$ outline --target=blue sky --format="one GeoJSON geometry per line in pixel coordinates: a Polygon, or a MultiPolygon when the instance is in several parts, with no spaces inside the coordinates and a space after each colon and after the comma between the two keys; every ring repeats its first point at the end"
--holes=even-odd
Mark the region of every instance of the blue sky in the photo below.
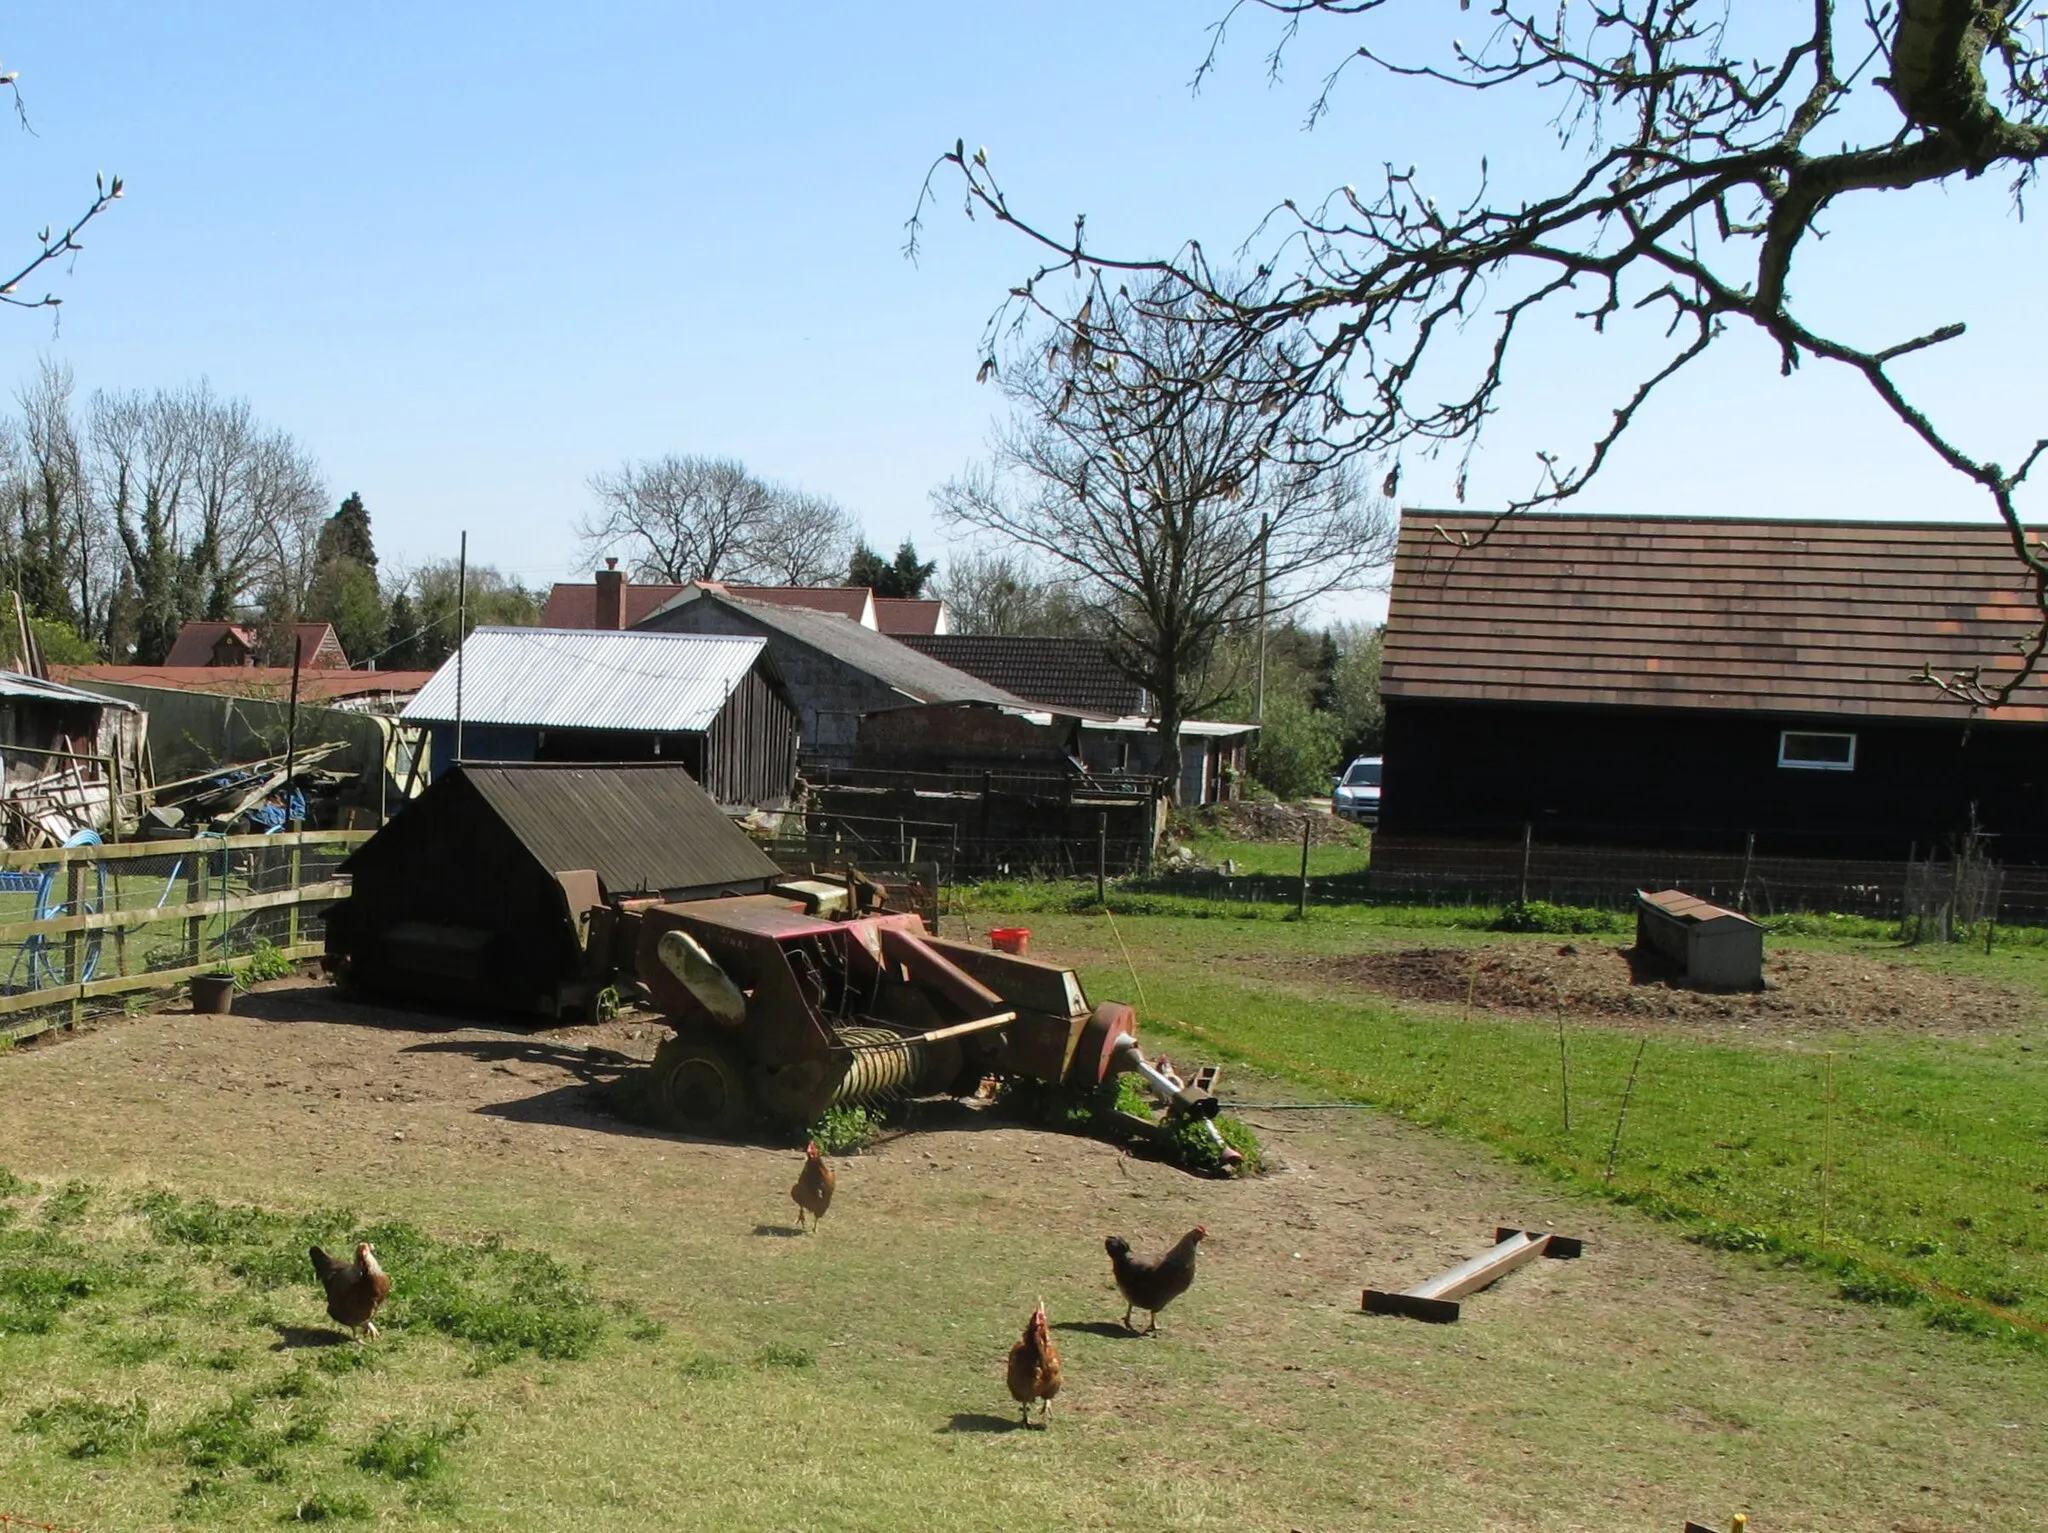
{"type": "MultiPolygon", "coordinates": [[[[83,391],[176,384],[203,376],[299,437],[322,462],[336,496],[360,489],[388,563],[451,555],[465,527],[473,556],[536,584],[582,570],[571,530],[592,472],[658,452],[719,453],[843,501],[885,552],[904,534],[942,553],[926,494],[978,455],[999,397],[973,381],[983,323],[1032,256],[1015,235],[965,218],[945,181],[917,265],[902,259],[903,225],[932,156],[958,138],[987,147],[1015,203],[1056,224],[1082,210],[1105,247],[1153,253],[1191,235],[1226,251],[1283,195],[1310,200],[1387,162],[1418,164],[1448,202],[1489,154],[1498,182],[1534,179],[1562,155],[1539,107],[1355,77],[1315,132],[1300,130],[1317,79],[1354,35],[1341,25],[1308,29],[1277,86],[1262,67],[1271,24],[1244,17],[1200,96],[1187,90],[1218,4],[870,5],[449,4],[339,8],[297,3],[67,3],[6,21],[0,59],[17,71],[37,135],[5,133],[6,249],[85,203],[95,169],[122,173],[129,195],[93,229],[75,269],[54,279],[63,315],[0,315],[10,381],[46,354],[71,363],[83,391]]],[[[1966,340],[1914,364],[1908,377],[1972,448],[2013,460],[2048,426],[2048,305],[2039,223],[2012,220],[2002,184],[1984,183],[1890,199],[1833,219],[1835,237],[1803,255],[1794,286],[1853,340],[1881,345],[1955,318],[1972,324],[1966,340]]],[[[1983,519],[1989,511],[1843,376],[1817,370],[1783,381],[1761,343],[1739,336],[1650,414],[1583,506],[1593,510],[1983,519]]],[[[1527,487],[1539,446],[1573,453],[1643,354],[1639,332],[1601,340],[1562,322],[1534,333],[1471,482],[1474,505],[1527,487]]],[[[1409,463],[1403,500],[1449,504],[1451,466],[1409,463]]],[[[1375,609],[1363,596],[1330,608],[1343,617],[1375,609]]]]}

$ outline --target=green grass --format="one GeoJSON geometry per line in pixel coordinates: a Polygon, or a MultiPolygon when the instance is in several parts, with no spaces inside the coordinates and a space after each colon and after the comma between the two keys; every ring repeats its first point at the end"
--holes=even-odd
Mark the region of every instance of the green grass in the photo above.
{"type": "MultiPolygon", "coordinates": [[[[1214,921],[1133,917],[1119,923],[1147,1001],[1145,1026],[1322,1092],[1384,1107],[1412,1120],[1491,1145],[1574,1186],[1678,1222],[1700,1241],[1830,1272],[1846,1297],[1910,1305],[1936,1324],[2039,1344],[2048,1333],[2048,1035],[1960,1038],[1877,1032],[1804,1041],[1717,1042],[1667,1030],[1649,1040],[1618,1146],[1613,1137],[1641,1033],[1577,1020],[1567,1022],[1562,1065],[1557,1027],[1540,1020],[1427,1016],[1319,982],[1311,969],[1275,972],[1273,957],[1344,952],[1362,921],[1262,927],[1255,945],[1214,921]]],[[[1092,994],[1128,994],[1133,985],[1102,922],[1053,917],[1045,948],[1110,950],[1083,972],[1092,994]]],[[[1964,971],[2013,967],[2015,958],[1936,954],[1964,971]]]]}
{"type": "MultiPolygon", "coordinates": [[[[154,1190],[122,1199],[79,1181],[49,1191],[0,1171],[0,1346],[15,1397],[34,1400],[0,1424],[20,1465],[76,1463],[121,1471],[131,1505],[157,1519],[231,1520],[282,1498],[288,1521],[359,1520],[390,1514],[414,1488],[458,1463],[476,1379],[526,1358],[548,1364],[590,1358],[619,1327],[582,1274],[546,1255],[493,1240],[447,1241],[395,1220],[359,1228],[405,1280],[378,1318],[385,1335],[373,1348],[353,1345],[327,1324],[306,1248],[315,1241],[346,1251],[358,1222],[345,1211],[286,1212],[154,1190]],[[423,1412],[417,1420],[384,1413],[393,1397],[423,1412]]],[[[659,1337],[660,1327],[627,1324],[623,1343],[659,1337]]]]}

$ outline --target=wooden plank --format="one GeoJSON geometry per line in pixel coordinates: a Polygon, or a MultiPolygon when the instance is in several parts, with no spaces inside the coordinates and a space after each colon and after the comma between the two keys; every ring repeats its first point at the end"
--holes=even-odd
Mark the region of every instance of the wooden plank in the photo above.
{"type": "Polygon", "coordinates": [[[37,935],[48,937],[92,931],[131,930],[163,922],[201,920],[215,915],[230,914],[344,898],[350,892],[352,881],[345,877],[290,889],[231,896],[225,900],[205,898],[179,905],[91,913],[0,924],[0,944],[12,944],[37,935]]]}
{"type": "MultiPolygon", "coordinates": [[[[136,975],[115,977],[0,997],[0,1016],[47,1008],[66,1007],[65,1014],[28,1025],[0,1026],[0,1036],[15,1041],[70,1023],[70,1005],[88,999],[136,991],[164,988],[216,968],[212,961],[136,975]]],[[[292,962],[321,955],[323,944],[308,942],[279,952],[292,962]]]]}
{"type": "Polygon", "coordinates": [[[167,840],[146,840],[62,848],[0,850],[0,871],[32,870],[72,862],[115,861],[154,856],[182,856],[275,847],[359,846],[376,833],[370,830],[328,830],[167,840]]]}

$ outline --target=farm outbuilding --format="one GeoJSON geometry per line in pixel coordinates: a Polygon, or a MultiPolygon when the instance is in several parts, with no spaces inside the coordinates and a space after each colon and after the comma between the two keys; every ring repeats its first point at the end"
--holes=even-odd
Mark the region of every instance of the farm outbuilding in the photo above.
{"type": "Polygon", "coordinates": [[[793,793],[799,737],[798,714],[768,646],[760,637],[523,628],[478,628],[406,707],[402,720],[428,728],[436,776],[459,759],[474,761],[668,761],[687,768],[718,804],[736,812],[783,809],[793,793]]]}
{"type": "Polygon", "coordinates": [[[353,891],[328,917],[328,964],[339,973],[376,991],[558,1016],[584,1014],[612,978],[612,916],[620,901],[641,896],[675,900],[764,891],[780,875],[776,866],[719,808],[680,764],[467,763],[451,768],[342,864],[353,891]]]}
{"type": "Polygon", "coordinates": [[[1375,877],[1401,863],[1403,843],[1493,842],[1519,861],[1526,826],[1536,843],[1897,862],[1980,835],[1999,862],[2048,862],[2048,683],[2034,677],[2002,708],[1978,711],[1926,681],[1976,672],[1993,685],[2012,672],[2041,615],[2004,529],[1984,524],[1407,512],[1403,516],[1384,647],[1385,767],[1375,877]]]}
{"type": "Polygon", "coordinates": [[[147,715],[135,704],[19,673],[0,671],[0,838],[9,847],[60,845],[72,834],[87,829],[112,832],[134,814],[147,783],[146,750],[147,715]]]}

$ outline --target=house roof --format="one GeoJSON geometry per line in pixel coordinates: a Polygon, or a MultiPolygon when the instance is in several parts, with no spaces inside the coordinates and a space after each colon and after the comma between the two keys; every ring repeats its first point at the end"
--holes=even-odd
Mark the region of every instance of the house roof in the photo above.
{"type": "Polygon", "coordinates": [[[405,722],[447,722],[456,719],[459,656],[461,717],[469,724],[689,733],[707,730],[741,680],[761,661],[767,644],[761,638],[649,632],[478,627],[404,710],[405,722]]]}
{"type": "Polygon", "coordinates": [[[443,773],[406,815],[430,813],[433,797],[469,787],[479,794],[531,855],[548,871],[594,870],[607,893],[702,888],[727,884],[758,885],[779,875],[778,867],[724,814],[682,766],[662,763],[586,764],[465,762],[443,773]]]}
{"type": "MultiPolygon", "coordinates": [[[[2041,619],[2004,531],[1994,525],[1557,515],[1496,516],[1411,510],[1402,517],[1380,680],[1386,698],[1612,705],[1883,717],[1959,717],[1958,703],[1912,676],[1929,664],[1938,676],[1981,665],[1992,680],[2018,668],[2017,646],[2041,619]]],[[[2036,679],[1996,718],[2048,722],[2048,685],[2036,679]]]]}
{"type": "Polygon", "coordinates": [[[886,597],[877,596],[873,599],[876,627],[883,633],[899,637],[915,635],[939,635],[945,632],[945,604],[942,600],[886,597]]]}
{"type": "Polygon", "coordinates": [[[999,686],[1033,702],[1113,717],[1142,713],[1146,702],[1144,689],[1115,668],[1104,645],[1088,640],[1041,636],[945,635],[903,635],[899,641],[934,659],[999,686]]]}
{"type": "Polygon", "coordinates": [[[913,701],[925,703],[978,703],[1029,710],[1031,704],[1005,689],[929,657],[897,639],[869,629],[847,617],[794,606],[759,604],[704,589],[679,598],[646,621],[652,624],[687,621],[690,607],[700,602],[715,602],[758,625],[868,674],[913,701]]]}
{"type": "MultiPolygon", "coordinates": [[[[56,665],[51,668],[62,680],[90,686],[94,681],[282,701],[290,697],[293,674],[290,667],[153,667],[102,665],[56,665]]],[[[417,692],[434,676],[432,671],[380,671],[302,667],[298,678],[302,701],[323,702],[345,697],[405,695],[417,692]]]]}
{"type": "Polygon", "coordinates": [[[811,587],[751,585],[719,583],[706,588],[719,588],[735,599],[760,604],[796,608],[840,615],[871,629],[876,629],[876,601],[869,587],[811,587]]]}
{"type": "Polygon", "coordinates": [[[63,704],[76,704],[134,710],[139,706],[132,702],[11,671],[0,671],[0,696],[48,701],[63,704]]]}
{"type": "MultiPolygon", "coordinates": [[[[594,582],[580,583],[555,583],[542,610],[541,624],[548,628],[574,630],[596,629],[596,586],[594,582]]],[[[666,583],[639,584],[628,581],[623,585],[624,624],[629,628],[652,613],[687,588],[682,584],[666,583]]]]}
{"type": "MultiPolygon", "coordinates": [[[[188,668],[212,668],[214,649],[224,635],[231,632],[248,648],[253,650],[258,642],[256,626],[222,621],[193,620],[184,623],[162,664],[167,667],[188,668]]],[[[305,643],[304,654],[309,661],[324,647],[340,653],[341,647],[331,624],[323,622],[305,622],[292,625],[295,635],[305,643]]]]}

